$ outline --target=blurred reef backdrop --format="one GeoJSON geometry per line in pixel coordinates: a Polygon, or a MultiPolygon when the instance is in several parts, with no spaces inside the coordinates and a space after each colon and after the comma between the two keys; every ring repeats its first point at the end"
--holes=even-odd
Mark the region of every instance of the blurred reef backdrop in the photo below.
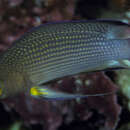
{"type": "MultiPolygon", "coordinates": [[[[38,100],[27,96],[22,93],[18,97],[2,100],[0,100],[0,130],[67,130],[71,129],[80,130],[130,130],[130,70],[122,70],[120,71],[94,72],[96,73],[78,75],[73,77],[68,77],[63,79],[62,82],[55,83],[54,82],[52,86],[59,87],[65,91],[72,92],[72,91],[85,88],[86,93],[95,93],[102,92],[117,91],[117,93],[106,96],[90,97],[83,99],[78,99],[67,101],[54,101],[38,100]]],[[[115,19],[130,23],[130,0],[0,0],[0,51],[2,52],[6,50],[13,42],[28,30],[33,27],[48,22],[66,20],[94,19],[115,19]]]]}

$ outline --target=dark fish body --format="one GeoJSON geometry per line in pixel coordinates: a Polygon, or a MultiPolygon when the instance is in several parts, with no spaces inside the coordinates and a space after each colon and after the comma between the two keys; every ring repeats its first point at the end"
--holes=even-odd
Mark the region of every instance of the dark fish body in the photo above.
{"type": "Polygon", "coordinates": [[[109,68],[123,67],[122,60],[130,60],[130,26],[124,23],[115,21],[106,21],[100,20],[102,21],[93,21],[69,22],[51,23],[47,24],[37,27],[26,33],[19,39],[15,42],[13,46],[8,49],[0,58],[0,78],[5,86],[6,85],[6,89],[13,89],[7,86],[15,86],[16,93],[15,91],[11,92],[16,94],[17,91],[26,90],[26,86],[29,86],[33,84],[39,85],[44,84],[52,80],[66,76],[72,75],[84,72],[88,72],[92,71],[103,70],[109,68]],[[9,82],[7,85],[7,81],[9,82]],[[14,79],[15,83],[13,81],[14,79]]]}

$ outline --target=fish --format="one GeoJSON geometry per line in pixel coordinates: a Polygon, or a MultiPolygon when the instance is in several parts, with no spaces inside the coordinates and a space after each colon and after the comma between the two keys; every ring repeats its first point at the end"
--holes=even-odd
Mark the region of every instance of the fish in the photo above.
{"type": "Polygon", "coordinates": [[[130,25],[116,20],[83,20],[79,21],[66,21],[47,23],[34,28],[27,32],[17,40],[13,44],[12,46],[8,48],[5,52],[0,55],[0,97],[5,98],[17,95],[21,93],[26,93],[31,96],[35,98],[50,99],[68,99],[81,98],[89,96],[107,95],[111,93],[108,93],[87,95],[80,93],[68,93],[57,91],[49,87],[52,81],[55,81],[67,76],[71,76],[84,73],[99,71],[103,71],[107,69],[115,69],[119,68],[128,69],[130,68],[130,25]]]}

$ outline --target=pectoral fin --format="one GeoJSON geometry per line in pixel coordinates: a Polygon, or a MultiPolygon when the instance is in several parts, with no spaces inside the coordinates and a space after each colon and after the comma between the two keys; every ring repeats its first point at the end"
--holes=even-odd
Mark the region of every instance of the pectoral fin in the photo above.
{"type": "Polygon", "coordinates": [[[63,92],[54,90],[55,89],[50,89],[49,87],[43,86],[35,86],[31,88],[30,91],[31,96],[35,97],[36,98],[40,98],[52,100],[63,100],[72,99],[81,98],[85,98],[89,96],[103,96],[108,95],[113,93],[114,92],[110,92],[101,94],[89,94],[91,95],[87,94],[83,94],[77,93],[76,94],[63,92]]]}

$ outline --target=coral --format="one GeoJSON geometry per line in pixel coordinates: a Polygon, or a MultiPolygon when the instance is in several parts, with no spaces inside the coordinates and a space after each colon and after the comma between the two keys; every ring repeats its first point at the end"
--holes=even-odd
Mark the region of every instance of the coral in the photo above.
{"type": "Polygon", "coordinates": [[[119,11],[122,12],[120,11],[125,11],[130,9],[130,1],[128,0],[110,0],[110,2],[109,2],[111,7],[112,7],[113,10],[119,11]]]}
{"type": "Polygon", "coordinates": [[[12,43],[14,41],[19,37],[26,31],[31,27],[40,25],[41,23],[45,23],[46,21],[50,21],[67,20],[72,19],[74,15],[75,5],[75,1],[73,0],[64,0],[64,2],[60,0],[49,0],[44,2],[44,9],[43,7],[37,5],[42,4],[41,1],[42,0],[36,0],[29,2],[25,0],[9,0],[5,1],[0,1],[0,26],[1,24],[0,33],[0,50],[3,51],[7,49],[12,43]],[[31,7],[31,11],[30,9],[31,7]]]}
{"type": "Polygon", "coordinates": [[[101,126],[100,122],[96,124],[97,126],[95,127],[100,127],[104,125],[104,129],[109,130],[114,129],[119,119],[120,110],[121,110],[119,105],[117,103],[116,94],[115,96],[115,91],[117,91],[117,87],[111,82],[111,80],[102,73],[94,73],[96,74],[80,75],[77,77],[66,78],[61,81],[63,82],[54,83],[52,87],[59,89],[66,92],[71,92],[80,91],[84,93],[85,94],[95,94],[100,93],[113,92],[114,93],[106,96],[101,96],[91,97],[91,96],[85,99],[79,99],[67,101],[51,101],[35,99],[26,95],[20,95],[19,97],[11,99],[7,99],[2,102],[7,105],[8,105],[9,108],[14,108],[21,116],[26,124],[34,124],[39,123],[43,124],[45,130],[55,130],[64,122],[68,124],[70,124],[75,118],[76,116],[79,120],[83,120],[83,121],[91,119],[93,117],[93,113],[92,109],[94,109],[99,113],[104,116],[105,120],[103,121],[101,126]],[[65,114],[67,118],[63,119],[63,117],[65,114]],[[102,79],[100,82],[98,80],[102,79]],[[81,84],[78,83],[81,82],[81,84]]]}
{"type": "Polygon", "coordinates": [[[130,123],[126,124],[117,130],[130,130],[130,123]]]}
{"type": "Polygon", "coordinates": [[[117,76],[116,81],[119,86],[120,86],[120,90],[119,88],[120,91],[126,98],[125,97],[123,102],[127,105],[129,112],[130,110],[130,78],[129,80],[130,75],[130,71],[126,70],[121,70],[117,72],[117,76]]]}
{"type": "Polygon", "coordinates": [[[73,0],[64,0],[64,4],[63,1],[59,0],[46,0],[45,4],[46,8],[46,12],[45,19],[48,21],[52,21],[67,20],[72,19],[74,15],[75,3],[75,1],[73,0]]]}

